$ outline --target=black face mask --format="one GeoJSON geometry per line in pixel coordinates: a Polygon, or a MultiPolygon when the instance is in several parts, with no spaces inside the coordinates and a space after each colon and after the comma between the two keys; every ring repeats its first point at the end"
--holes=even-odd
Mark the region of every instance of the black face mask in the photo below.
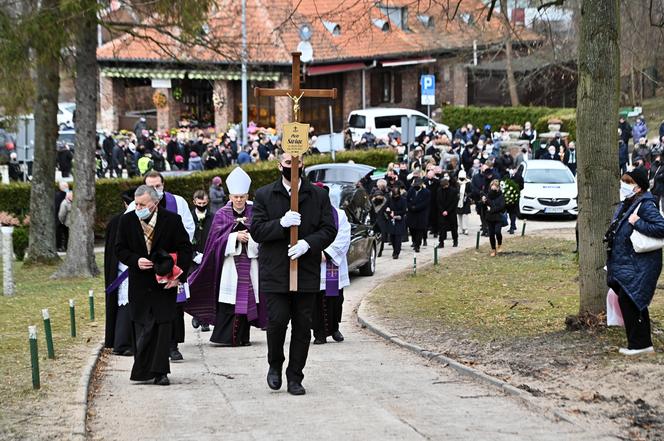
{"type": "Polygon", "coordinates": [[[196,206],[196,209],[201,212],[204,212],[207,208],[208,205],[207,204],[203,206],[196,206]]]}
{"type": "MultiPolygon", "coordinates": [[[[282,175],[289,183],[291,179],[291,167],[283,167],[282,165],[282,175]]],[[[298,175],[301,179],[303,168],[298,168],[298,175]]]]}

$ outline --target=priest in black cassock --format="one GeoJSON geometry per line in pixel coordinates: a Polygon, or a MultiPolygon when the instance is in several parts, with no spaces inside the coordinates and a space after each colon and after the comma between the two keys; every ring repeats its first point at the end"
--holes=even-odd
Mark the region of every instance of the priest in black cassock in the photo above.
{"type": "Polygon", "coordinates": [[[292,326],[288,366],[286,370],[288,392],[293,395],[302,395],[307,393],[302,385],[303,375],[311,339],[312,313],[316,294],[320,291],[321,254],[333,241],[337,233],[332,213],[332,207],[328,194],[322,189],[314,186],[302,177],[303,163],[299,163],[300,182],[291,183],[291,154],[284,153],[279,156],[278,166],[282,175],[280,179],[257,190],[253,210],[253,219],[250,229],[251,236],[260,246],[258,259],[260,288],[267,300],[268,319],[267,336],[269,369],[267,376],[268,386],[274,390],[280,389],[282,384],[282,367],[285,360],[283,348],[289,320],[292,326]],[[290,260],[298,259],[298,291],[293,293],[289,288],[289,276],[290,260]],[[299,212],[290,211],[290,193],[292,184],[299,185],[299,212]],[[298,226],[298,243],[289,248],[290,226],[298,226]]]}
{"type": "Polygon", "coordinates": [[[120,219],[117,233],[116,254],[120,262],[124,263],[129,268],[129,303],[134,335],[134,363],[131,373],[131,380],[138,381],[154,380],[154,384],[169,385],[169,380],[167,376],[170,372],[169,359],[169,350],[173,321],[176,314],[176,299],[179,284],[186,282],[186,275],[192,259],[192,245],[179,215],[159,206],[159,197],[155,189],[146,185],[141,185],[134,194],[135,210],[124,214],[120,219]],[[175,255],[175,263],[182,271],[181,276],[160,284],[157,279],[156,257],[165,254],[175,255]]]}
{"type": "MultiPolygon", "coordinates": [[[[117,231],[122,212],[112,218],[107,225],[105,237],[104,270],[106,293],[105,307],[106,311],[105,320],[105,347],[111,348],[114,355],[133,356],[132,334],[132,326],[128,303],[128,282],[125,271],[127,267],[118,260],[115,251],[115,245],[117,238],[117,231]]],[[[134,190],[127,190],[121,194],[125,209],[134,200],[134,190]]]]}

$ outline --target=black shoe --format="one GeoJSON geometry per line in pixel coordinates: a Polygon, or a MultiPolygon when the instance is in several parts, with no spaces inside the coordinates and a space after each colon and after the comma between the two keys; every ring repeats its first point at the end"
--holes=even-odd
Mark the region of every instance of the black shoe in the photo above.
{"type": "Polygon", "coordinates": [[[197,318],[192,318],[192,321],[191,321],[193,329],[198,329],[200,325],[200,323],[197,318]]]}
{"type": "Polygon", "coordinates": [[[313,342],[314,345],[319,345],[327,343],[326,339],[324,338],[315,338],[313,342]]]}
{"type": "Polygon", "coordinates": [[[208,324],[202,324],[201,327],[201,332],[209,332],[210,330],[210,328],[208,324]]]}
{"type": "Polygon", "coordinates": [[[183,357],[179,350],[177,348],[170,351],[170,360],[173,361],[182,361],[183,359],[183,357]]]}
{"type": "Polygon", "coordinates": [[[337,342],[340,342],[344,341],[344,336],[339,332],[341,331],[335,331],[332,335],[333,340],[337,342]]]}
{"type": "Polygon", "coordinates": [[[441,249],[444,248],[444,242],[440,242],[437,247],[437,248],[441,249]]]}
{"type": "Polygon", "coordinates": [[[239,345],[245,347],[250,346],[253,344],[250,342],[243,342],[239,345]]]}
{"type": "Polygon", "coordinates": [[[290,381],[289,380],[287,389],[289,394],[294,395],[305,395],[306,391],[304,387],[299,383],[295,381],[290,381]]]}
{"type": "Polygon", "coordinates": [[[159,375],[155,377],[154,382],[155,385],[166,386],[170,385],[170,382],[166,374],[162,375],[159,375]]]}
{"type": "Polygon", "coordinates": [[[510,230],[507,232],[511,235],[514,235],[514,230],[510,230]]]}
{"type": "Polygon", "coordinates": [[[382,256],[382,250],[378,252],[377,257],[377,258],[381,258],[382,256]]]}
{"type": "Polygon", "coordinates": [[[453,247],[458,247],[458,241],[454,241],[453,243],[453,247]]]}
{"type": "Polygon", "coordinates": [[[393,254],[392,258],[395,260],[396,260],[400,257],[397,255],[393,254]]]}
{"type": "MultiPolygon", "coordinates": [[[[281,371],[274,368],[270,367],[267,374],[267,382],[270,389],[275,390],[279,390],[282,385],[282,376],[281,371]]],[[[289,387],[290,389],[290,384],[289,387]]]]}
{"type": "Polygon", "coordinates": [[[123,351],[121,355],[124,356],[133,356],[134,354],[132,350],[130,349],[126,349],[128,350],[123,351]]]}
{"type": "Polygon", "coordinates": [[[414,247],[414,252],[416,253],[420,253],[420,249],[421,248],[417,247],[415,249],[414,247]]]}
{"type": "Polygon", "coordinates": [[[425,240],[423,240],[422,246],[424,246],[424,247],[428,246],[426,238],[425,240]]]}

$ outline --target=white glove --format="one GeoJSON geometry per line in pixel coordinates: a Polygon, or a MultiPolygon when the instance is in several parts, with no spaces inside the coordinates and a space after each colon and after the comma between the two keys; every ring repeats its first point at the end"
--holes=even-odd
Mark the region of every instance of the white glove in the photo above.
{"type": "Polygon", "coordinates": [[[200,265],[202,260],[203,254],[199,252],[196,252],[195,256],[193,258],[193,262],[199,265],[200,265]]]}
{"type": "Polygon", "coordinates": [[[309,244],[305,240],[301,239],[294,245],[290,247],[288,251],[288,255],[292,260],[296,260],[307,252],[310,248],[309,244]]]}
{"type": "Polygon", "coordinates": [[[285,228],[293,226],[299,226],[301,223],[301,214],[294,211],[288,210],[280,220],[280,225],[285,228]]]}

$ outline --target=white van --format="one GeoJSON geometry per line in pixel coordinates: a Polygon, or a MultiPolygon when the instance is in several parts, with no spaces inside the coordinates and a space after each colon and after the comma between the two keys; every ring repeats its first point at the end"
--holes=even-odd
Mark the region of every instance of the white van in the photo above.
{"type": "Polygon", "coordinates": [[[413,116],[416,118],[416,136],[430,127],[434,127],[438,131],[442,131],[446,132],[449,138],[452,138],[449,127],[443,124],[437,123],[422,113],[416,110],[401,108],[368,108],[359,110],[351,111],[348,118],[348,122],[353,141],[358,143],[361,138],[362,134],[366,132],[368,127],[372,127],[372,132],[376,137],[381,138],[387,137],[390,127],[394,124],[400,132],[401,130],[401,118],[413,116]]]}

